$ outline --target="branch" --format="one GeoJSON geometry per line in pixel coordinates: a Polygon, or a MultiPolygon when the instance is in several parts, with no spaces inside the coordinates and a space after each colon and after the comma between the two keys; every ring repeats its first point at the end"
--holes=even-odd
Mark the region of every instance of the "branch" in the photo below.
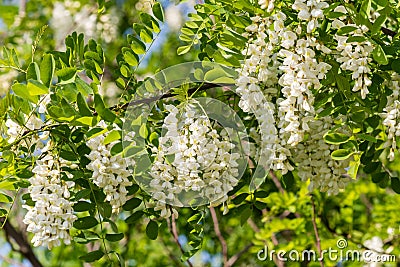
{"type": "Polygon", "coordinates": [[[225,265],[225,267],[229,267],[233,266],[234,263],[245,253],[255,244],[251,243],[246,246],[240,251],[234,255],[229,259],[225,265]]]}
{"type": "Polygon", "coordinates": [[[278,178],[277,178],[275,174],[272,170],[268,173],[270,174],[273,181],[275,185],[278,189],[280,193],[284,194],[284,190],[278,178]]]}
{"type": "Polygon", "coordinates": [[[387,28],[383,27],[381,27],[381,31],[386,35],[393,37],[395,37],[397,34],[397,32],[395,32],[387,28]]]}
{"type": "Polygon", "coordinates": [[[18,252],[24,257],[28,260],[29,260],[33,267],[43,267],[43,266],[37,258],[34,253],[30,245],[23,234],[15,229],[13,225],[7,220],[5,222],[5,218],[0,218],[0,223],[4,223],[4,227],[3,228],[7,239],[10,240],[11,237],[16,243],[19,247],[19,249],[16,249],[12,248],[17,252],[18,252]]]}
{"type": "MultiPolygon", "coordinates": [[[[183,255],[185,252],[182,247],[182,246],[179,241],[178,236],[179,236],[177,230],[176,224],[175,217],[174,213],[171,210],[171,232],[172,232],[175,243],[177,244],[180,249],[183,255]]],[[[187,258],[187,262],[190,267],[193,267],[192,263],[187,258]]]]}
{"type": "MultiPolygon", "coordinates": [[[[129,106],[141,104],[149,104],[158,100],[163,99],[169,98],[174,96],[176,95],[171,92],[169,92],[162,95],[158,96],[151,97],[138,100],[132,101],[121,106],[117,105],[111,107],[110,109],[115,111],[116,110],[126,110],[129,106]]],[[[189,89],[188,90],[188,94],[192,94],[196,92],[206,91],[206,90],[219,87],[225,86],[229,87],[234,85],[232,84],[220,84],[206,83],[201,84],[203,85],[193,87],[189,89]]]]}
{"type": "Polygon", "coordinates": [[[218,219],[215,211],[214,207],[210,206],[210,211],[212,218],[214,226],[214,230],[221,244],[222,250],[222,254],[223,258],[224,266],[229,266],[227,265],[228,259],[228,250],[226,241],[222,235],[221,231],[220,231],[218,219]]]}
{"type": "Polygon", "coordinates": [[[316,223],[316,210],[314,201],[313,196],[311,196],[312,208],[312,222],[316,239],[316,244],[320,257],[319,256],[320,266],[323,267],[324,267],[324,262],[323,262],[321,246],[320,239],[318,232],[318,229],[316,223]]]}

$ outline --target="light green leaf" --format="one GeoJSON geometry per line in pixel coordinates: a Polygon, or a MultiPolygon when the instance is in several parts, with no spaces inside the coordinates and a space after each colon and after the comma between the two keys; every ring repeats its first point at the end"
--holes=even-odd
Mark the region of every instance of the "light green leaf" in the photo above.
{"type": "Polygon", "coordinates": [[[35,80],[28,80],[27,89],[29,94],[33,96],[45,94],[47,94],[49,90],[49,88],[44,85],[40,82],[35,80]]]}
{"type": "Polygon", "coordinates": [[[104,144],[105,145],[106,145],[120,139],[121,137],[121,131],[113,130],[112,131],[108,133],[108,134],[105,138],[103,142],[104,144]]]}
{"type": "Polygon", "coordinates": [[[331,154],[332,159],[337,160],[343,160],[347,159],[355,153],[350,150],[346,149],[340,149],[333,151],[331,154]]]}
{"type": "Polygon", "coordinates": [[[375,61],[379,64],[383,65],[387,65],[389,63],[386,55],[384,51],[380,45],[377,45],[373,51],[372,54],[375,61]]]}
{"type": "Polygon", "coordinates": [[[44,85],[48,87],[50,87],[50,86],[52,82],[55,70],[55,61],[53,55],[49,54],[45,54],[47,55],[44,55],[43,59],[40,65],[40,78],[44,85]]]}

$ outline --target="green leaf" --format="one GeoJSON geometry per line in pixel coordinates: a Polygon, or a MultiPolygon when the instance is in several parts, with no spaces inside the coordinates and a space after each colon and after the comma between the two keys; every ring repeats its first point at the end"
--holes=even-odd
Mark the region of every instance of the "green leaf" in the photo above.
{"type": "Polygon", "coordinates": [[[98,222],[94,217],[90,216],[85,216],[87,217],[78,218],[73,224],[73,226],[77,229],[81,230],[85,229],[89,229],[97,225],[98,223],[98,222]]]}
{"type": "Polygon", "coordinates": [[[104,252],[100,250],[96,250],[88,253],[84,255],[79,257],[79,259],[84,261],[87,262],[92,262],[100,260],[104,255],[104,252]]]}
{"type": "Polygon", "coordinates": [[[247,206],[244,211],[243,210],[240,216],[240,223],[242,227],[247,221],[250,217],[252,213],[252,209],[251,211],[250,206],[247,206]]]}
{"type": "Polygon", "coordinates": [[[42,82],[45,86],[50,87],[50,86],[52,82],[55,70],[55,61],[53,55],[49,54],[45,54],[47,55],[44,55],[43,59],[40,65],[40,78],[42,82]]]}
{"type": "Polygon", "coordinates": [[[144,54],[146,51],[146,45],[140,40],[135,37],[132,36],[130,39],[131,49],[132,49],[134,53],[139,54],[144,54]]]}
{"type": "Polygon", "coordinates": [[[349,168],[347,172],[349,176],[353,179],[356,179],[357,177],[358,170],[360,165],[360,156],[356,154],[354,154],[354,160],[352,160],[349,164],[349,168]]]}
{"type": "Polygon", "coordinates": [[[102,119],[103,118],[106,121],[110,122],[114,122],[116,115],[109,110],[109,109],[105,107],[103,100],[101,96],[97,94],[95,94],[94,97],[95,108],[98,113],[102,119]]]}
{"type": "Polygon", "coordinates": [[[370,174],[377,171],[378,169],[379,171],[382,166],[382,163],[380,162],[369,162],[369,163],[365,165],[363,169],[365,173],[370,174]]]}
{"type": "Polygon", "coordinates": [[[325,134],[324,137],[325,142],[329,144],[340,144],[344,143],[348,141],[350,137],[344,134],[340,133],[335,133],[329,132],[325,134]]]}
{"type": "Polygon", "coordinates": [[[105,239],[111,242],[117,242],[123,239],[124,238],[124,234],[122,233],[117,233],[115,234],[106,234],[105,239]]]}
{"type": "Polygon", "coordinates": [[[139,135],[145,139],[147,138],[149,132],[148,131],[146,124],[142,124],[139,130],[139,135]]]}
{"type": "Polygon", "coordinates": [[[377,45],[373,51],[372,54],[375,61],[379,64],[383,65],[387,65],[389,63],[386,55],[384,51],[380,45],[377,45]]]}
{"type": "Polygon", "coordinates": [[[45,86],[40,82],[35,80],[28,80],[27,89],[29,94],[33,96],[45,94],[47,94],[49,90],[49,88],[45,86]]]}
{"type": "Polygon", "coordinates": [[[392,177],[391,180],[391,187],[393,190],[394,191],[398,194],[400,194],[400,181],[398,177],[392,177]]]}
{"type": "Polygon", "coordinates": [[[247,193],[242,193],[240,194],[234,198],[233,197],[232,204],[233,202],[236,206],[237,205],[245,201],[245,200],[249,194],[247,193]]]}
{"type": "Polygon", "coordinates": [[[353,153],[355,153],[350,150],[346,149],[340,149],[333,151],[331,154],[332,159],[337,160],[344,160],[349,158],[353,153]]]}
{"type": "Polygon", "coordinates": [[[138,198],[133,198],[129,200],[122,206],[123,210],[128,211],[133,210],[139,206],[142,202],[142,200],[138,198]]]}
{"type": "Polygon", "coordinates": [[[137,66],[139,61],[138,57],[134,54],[128,51],[124,52],[123,56],[126,62],[131,66],[137,66]]]}
{"type": "Polygon", "coordinates": [[[188,53],[190,51],[191,47],[190,45],[185,45],[187,46],[182,46],[177,49],[177,53],[178,55],[182,55],[188,53]]]}
{"type": "Polygon", "coordinates": [[[72,67],[67,67],[57,71],[56,74],[59,79],[59,84],[66,84],[74,82],[76,78],[77,70],[76,68],[72,67]]]}
{"type": "Polygon", "coordinates": [[[35,62],[33,62],[29,64],[26,75],[26,79],[29,80],[29,79],[36,80],[40,80],[40,72],[38,64],[35,62]]]}
{"type": "Polygon", "coordinates": [[[158,233],[158,226],[157,222],[150,220],[147,225],[146,230],[146,235],[147,235],[149,239],[153,240],[157,239],[158,233]]]}
{"type": "Polygon", "coordinates": [[[209,82],[218,83],[227,83],[234,84],[235,82],[235,80],[227,73],[221,68],[215,68],[205,73],[204,77],[205,81],[209,82]]]}
{"type": "Polygon", "coordinates": [[[120,139],[121,137],[121,131],[113,130],[109,132],[105,138],[103,142],[104,144],[105,145],[106,145],[120,139]]]}
{"type": "Polygon", "coordinates": [[[26,99],[36,104],[38,101],[38,96],[29,94],[28,91],[27,84],[15,83],[12,87],[13,92],[18,96],[24,99],[26,99]]]}
{"type": "Polygon", "coordinates": [[[131,215],[127,218],[126,217],[125,221],[127,224],[132,224],[138,220],[143,217],[144,213],[144,212],[140,210],[141,211],[137,211],[131,215]]]}
{"type": "Polygon", "coordinates": [[[340,28],[337,32],[338,35],[344,35],[348,33],[352,32],[358,29],[358,27],[352,26],[344,26],[340,28]]]}
{"type": "Polygon", "coordinates": [[[157,2],[153,5],[152,9],[154,16],[159,20],[163,22],[164,20],[164,16],[163,9],[160,3],[158,2],[157,2]]]}
{"type": "Polygon", "coordinates": [[[0,193],[0,203],[11,203],[13,200],[13,198],[4,193],[0,193]]]}
{"type": "Polygon", "coordinates": [[[98,210],[100,214],[103,218],[110,218],[112,213],[112,205],[111,207],[110,203],[104,202],[102,203],[98,203],[98,210]]]}
{"type": "Polygon", "coordinates": [[[80,91],[77,96],[77,103],[80,114],[80,115],[84,116],[88,116],[89,117],[93,116],[93,115],[89,108],[85,99],[81,93],[80,91]]]}
{"type": "Polygon", "coordinates": [[[349,43],[355,42],[356,43],[367,41],[367,38],[363,36],[352,36],[348,38],[346,42],[349,43]]]}
{"type": "Polygon", "coordinates": [[[95,206],[94,204],[86,201],[78,201],[73,207],[74,211],[76,212],[80,212],[92,210],[95,206]]]}
{"type": "Polygon", "coordinates": [[[120,142],[116,144],[112,147],[110,152],[112,156],[116,155],[122,152],[123,150],[123,146],[122,142],[120,142]]]}
{"type": "Polygon", "coordinates": [[[361,16],[368,20],[370,15],[371,7],[371,0],[363,0],[360,10],[360,12],[359,10],[361,16]]]}

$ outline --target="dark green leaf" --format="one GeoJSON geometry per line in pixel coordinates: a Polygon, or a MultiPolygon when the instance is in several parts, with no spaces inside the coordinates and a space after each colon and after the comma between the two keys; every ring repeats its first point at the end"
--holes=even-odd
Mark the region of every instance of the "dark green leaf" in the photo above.
{"type": "Polygon", "coordinates": [[[90,216],[85,216],[87,217],[78,218],[73,224],[73,226],[77,229],[81,230],[85,229],[89,229],[97,225],[98,223],[98,222],[95,218],[90,216]]]}
{"type": "Polygon", "coordinates": [[[132,210],[136,208],[141,204],[142,200],[138,198],[133,198],[129,200],[121,207],[125,210],[128,211],[132,210]]]}
{"type": "Polygon", "coordinates": [[[157,239],[158,233],[158,223],[154,221],[150,220],[148,224],[147,225],[146,230],[146,234],[149,238],[149,239],[153,240],[157,239]]]}
{"type": "Polygon", "coordinates": [[[95,206],[94,204],[89,202],[83,201],[78,201],[73,207],[75,212],[81,212],[90,210],[94,208],[95,206]]]}
{"type": "Polygon", "coordinates": [[[115,234],[106,234],[105,239],[111,242],[117,242],[123,239],[124,238],[124,234],[122,233],[117,233],[115,234]]]}
{"type": "Polygon", "coordinates": [[[104,202],[102,203],[98,203],[98,210],[100,214],[103,218],[110,218],[112,213],[112,207],[109,202],[104,202]]]}
{"type": "Polygon", "coordinates": [[[132,224],[141,218],[144,214],[144,212],[140,210],[141,211],[137,211],[131,215],[127,218],[126,217],[125,221],[127,224],[132,224]]]}
{"type": "Polygon", "coordinates": [[[100,250],[96,250],[88,253],[84,255],[79,257],[79,259],[84,261],[87,262],[92,262],[100,260],[104,255],[104,252],[100,250]]]}
{"type": "Polygon", "coordinates": [[[391,180],[391,187],[393,190],[394,191],[398,194],[400,194],[400,181],[398,177],[392,177],[391,180]]]}
{"type": "Polygon", "coordinates": [[[163,9],[160,3],[159,2],[155,2],[155,3],[152,8],[153,13],[155,17],[159,20],[163,22],[164,20],[164,16],[163,9]]]}

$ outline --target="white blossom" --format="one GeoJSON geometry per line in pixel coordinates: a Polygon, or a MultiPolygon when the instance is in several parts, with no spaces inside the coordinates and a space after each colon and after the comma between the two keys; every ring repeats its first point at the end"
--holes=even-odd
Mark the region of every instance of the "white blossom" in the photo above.
{"type": "Polygon", "coordinates": [[[68,245],[72,242],[68,230],[72,228],[73,222],[78,218],[74,215],[72,207],[73,203],[69,201],[70,195],[69,189],[74,186],[74,182],[61,180],[60,165],[51,155],[47,155],[41,159],[36,161],[36,164],[32,171],[35,175],[29,179],[31,184],[28,189],[31,197],[35,203],[33,207],[26,205],[22,206],[28,210],[23,221],[27,226],[27,231],[34,234],[32,241],[34,246],[46,245],[50,249],[61,244],[61,240],[68,245]]]}
{"type": "MultiPolygon", "coordinates": [[[[86,143],[91,150],[91,151],[87,157],[92,161],[86,167],[93,172],[92,176],[93,182],[103,190],[106,196],[106,200],[110,202],[114,213],[118,211],[121,206],[124,205],[127,200],[127,196],[128,192],[126,187],[132,185],[132,183],[129,179],[130,175],[126,160],[120,155],[112,156],[110,150],[117,141],[112,142],[108,144],[104,144],[104,140],[108,133],[104,133],[89,139],[86,143]]],[[[105,128],[105,124],[102,120],[98,126],[105,128]]],[[[127,135],[127,140],[132,138],[132,135],[127,135]]]]}

